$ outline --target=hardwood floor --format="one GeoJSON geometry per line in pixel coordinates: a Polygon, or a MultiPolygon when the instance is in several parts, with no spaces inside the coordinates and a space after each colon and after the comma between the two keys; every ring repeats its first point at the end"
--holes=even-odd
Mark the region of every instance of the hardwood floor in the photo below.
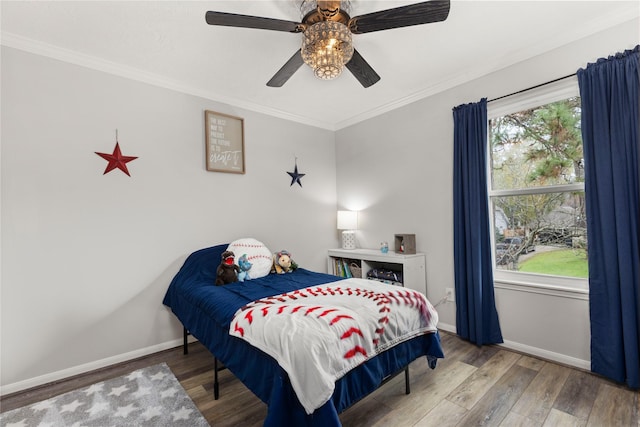
{"type": "MultiPolygon", "coordinates": [[[[439,362],[435,370],[429,369],[423,357],[411,364],[411,395],[404,395],[404,376],[400,375],[340,415],[344,427],[385,426],[393,427],[460,426],[553,426],[640,427],[640,393],[618,385],[590,373],[509,351],[497,346],[478,347],[461,340],[454,335],[442,332],[442,343],[447,357],[439,362]]],[[[261,426],[266,414],[266,406],[226,370],[219,373],[221,396],[216,402],[213,397],[213,358],[200,343],[191,343],[189,355],[182,355],[182,348],[173,349],[38,388],[2,397],[0,403],[3,412],[101,381],[122,375],[145,366],[166,362],[212,426],[261,426]]]]}

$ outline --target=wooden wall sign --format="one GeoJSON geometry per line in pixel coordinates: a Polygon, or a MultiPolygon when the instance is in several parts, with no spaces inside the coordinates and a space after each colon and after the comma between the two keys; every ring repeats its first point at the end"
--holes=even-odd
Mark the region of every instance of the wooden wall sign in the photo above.
{"type": "Polygon", "coordinates": [[[208,171],[212,171],[245,174],[244,155],[244,124],[242,118],[206,110],[205,115],[206,155],[206,167],[208,171]]]}

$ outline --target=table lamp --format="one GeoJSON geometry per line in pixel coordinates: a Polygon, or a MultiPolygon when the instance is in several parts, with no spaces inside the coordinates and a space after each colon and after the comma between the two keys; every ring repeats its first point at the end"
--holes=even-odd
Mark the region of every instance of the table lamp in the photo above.
{"type": "Polygon", "coordinates": [[[357,228],[357,211],[337,211],[337,229],[342,230],[342,249],[356,249],[355,232],[357,228]]]}

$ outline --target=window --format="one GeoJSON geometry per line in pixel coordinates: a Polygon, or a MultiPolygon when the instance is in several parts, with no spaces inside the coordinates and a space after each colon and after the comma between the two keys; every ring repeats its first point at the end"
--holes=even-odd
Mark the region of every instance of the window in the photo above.
{"type": "Polygon", "coordinates": [[[536,91],[531,91],[489,104],[489,194],[492,213],[493,243],[496,281],[512,282],[583,289],[587,289],[587,236],[585,206],[583,154],[580,124],[581,114],[577,83],[574,78],[546,86],[536,91]]]}

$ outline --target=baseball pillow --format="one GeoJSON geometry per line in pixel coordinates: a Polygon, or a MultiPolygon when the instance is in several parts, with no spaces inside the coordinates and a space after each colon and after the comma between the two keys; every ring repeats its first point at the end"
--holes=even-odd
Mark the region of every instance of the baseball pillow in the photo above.
{"type": "Polygon", "coordinates": [[[253,279],[265,276],[270,273],[273,263],[272,252],[261,242],[252,238],[241,238],[229,244],[227,250],[234,252],[236,265],[238,260],[243,254],[247,254],[247,259],[253,264],[249,272],[249,277],[253,279]]]}

